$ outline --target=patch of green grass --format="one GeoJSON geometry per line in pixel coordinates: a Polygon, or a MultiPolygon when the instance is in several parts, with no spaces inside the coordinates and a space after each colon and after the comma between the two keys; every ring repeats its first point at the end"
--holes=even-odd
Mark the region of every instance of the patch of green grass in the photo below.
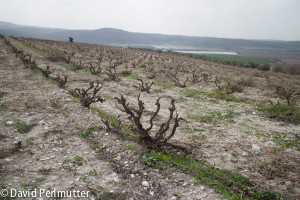
{"type": "Polygon", "coordinates": [[[95,170],[90,171],[90,174],[94,176],[99,176],[100,178],[101,174],[100,174],[94,169],[95,170]]]}
{"type": "MultiPolygon", "coordinates": [[[[69,118],[70,116],[70,114],[72,110],[70,110],[66,109],[62,111],[61,116],[65,118],[69,118]]],[[[80,103],[80,100],[79,101],[80,103]]]]}
{"type": "MultiPolygon", "coordinates": [[[[109,78],[102,75],[98,73],[90,73],[93,75],[99,77],[100,80],[102,81],[109,80],[109,78]]],[[[90,72],[88,70],[85,71],[90,72]]]]}
{"type": "Polygon", "coordinates": [[[25,183],[21,185],[24,189],[31,191],[35,190],[35,189],[39,187],[35,185],[28,185],[25,183]]]}
{"type": "Polygon", "coordinates": [[[30,80],[32,75],[31,74],[27,74],[23,77],[27,80],[30,80]]]}
{"type": "Polygon", "coordinates": [[[174,154],[167,154],[157,151],[153,151],[147,154],[144,154],[141,161],[146,164],[153,167],[164,168],[168,167],[171,168],[176,168],[184,173],[189,175],[193,177],[195,181],[213,189],[218,193],[222,194],[225,198],[232,199],[247,199],[257,199],[268,200],[281,199],[283,200],[287,198],[280,194],[276,192],[272,191],[260,190],[260,185],[250,181],[249,179],[239,174],[226,170],[218,169],[202,160],[198,160],[191,156],[184,156],[182,157],[174,154]]]}
{"type": "Polygon", "coordinates": [[[31,119],[30,122],[34,122],[39,120],[39,118],[35,117],[31,119]]]}
{"type": "Polygon", "coordinates": [[[300,152],[300,141],[295,139],[290,138],[285,135],[279,134],[281,133],[277,133],[272,136],[274,137],[272,137],[275,142],[281,146],[285,147],[286,148],[294,148],[298,151],[300,152]]]}
{"type": "Polygon", "coordinates": [[[181,196],[181,193],[179,192],[173,192],[172,194],[173,196],[177,196],[177,197],[181,196]]]}
{"type": "Polygon", "coordinates": [[[234,158],[238,157],[238,154],[234,152],[231,154],[234,158]]]}
{"type": "Polygon", "coordinates": [[[142,78],[137,74],[133,74],[133,73],[127,76],[127,78],[131,79],[136,79],[134,80],[139,79],[142,78]]]}
{"type": "Polygon", "coordinates": [[[165,89],[168,89],[174,87],[174,85],[167,83],[160,83],[159,85],[165,89]]]}
{"type": "Polygon", "coordinates": [[[229,102],[246,103],[246,100],[242,98],[239,98],[233,95],[234,94],[229,94],[229,95],[221,91],[217,90],[209,92],[203,91],[199,91],[199,95],[200,95],[210,98],[214,98],[224,100],[229,102]]]}
{"type": "Polygon", "coordinates": [[[26,142],[30,143],[31,142],[35,139],[32,137],[28,137],[30,138],[26,138],[26,142]]]}
{"type": "Polygon", "coordinates": [[[206,130],[202,129],[196,128],[193,128],[188,125],[185,125],[187,126],[180,127],[180,131],[183,133],[191,134],[196,132],[200,132],[200,133],[206,130]]]}
{"type": "Polygon", "coordinates": [[[40,178],[35,178],[35,181],[38,182],[43,182],[47,179],[43,177],[38,177],[40,178]]]}
{"type": "Polygon", "coordinates": [[[57,109],[61,108],[61,105],[59,99],[51,99],[50,102],[51,105],[50,106],[54,108],[58,108],[57,109]]]}
{"type": "Polygon", "coordinates": [[[0,91],[0,102],[4,96],[5,95],[8,93],[0,91]]]}
{"type": "Polygon", "coordinates": [[[223,114],[219,111],[214,111],[208,114],[204,115],[196,114],[192,114],[188,113],[187,116],[188,117],[196,120],[200,122],[211,123],[211,124],[220,123],[220,121],[226,121],[230,123],[235,123],[234,119],[234,115],[233,111],[228,110],[227,113],[223,114]]]}
{"type": "MultiPolygon", "coordinates": [[[[239,125],[246,127],[253,130],[255,135],[259,137],[262,137],[268,140],[270,140],[270,139],[278,145],[282,147],[283,148],[293,148],[297,150],[298,151],[300,151],[300,141],[294,138],[289,137],[285,135],[283,135],[279,133],[272,133],[261,130],[260,130],[255,127],[250,126],[244,123],[239,123],[239,125]]],[[[245,133],[250,134],[254,133],[251,131],[245,131],[245,133]]]]}
{"type": "Polygon", "coordinates": [[[137,147],[131,144],[128,144],[127,147],[129,150],[133,150],[137,149],[137,147]]]}
{"type": "Polygon", "coordinates": [[[279,120],[282,121],[286,121],[291,123],[298,124],[300,123],[300,109],[283,104],[268,105],[260,104],[256,104],[258,108],[258,110],[265,112],[270,118],[274,118],[279,120]]]}
{"type": "Polygon", "coordinates": [[[73,170],[72,166],[63,166],[63,169],[67,170],[69,172],[73,171],[73,170]]]}
{"type": "MultiPolygon", "coordinates": [[[[124,87],[129,87],[129,84],[125,83],[120,83],[118,84],[124,87]]],[[[104,98],[106,97],[104,96],[103,96],[104,98]]]]}
{"type": "Polygon", "coordinates": [[[81,176],[79,180],[84,181],[82,182],[87,182],[87,177],[85,176],[81,176]]]}
{"type": "Polygon", "coordinates": [[[38,172],[44,175],[46,175],[50,174],[50,173],[52,170],[52,168],[47,168],[43,167],[39,169],[38,172]]]}
{"type": "Polygon", "coordinates": [[[263,108],[272,113],[278,113],[285,112],[289,110],[289,107],[287,105],[281,104],[275,104],[277,105],[272,105],[266,106],[263,108]]]}
{"type": "Polygon", "coordinates": [[[84,161],[83,160],[83,158],[79,156],[75,156],[73,159],[78,162],[84,161]]]}
{"type": "Polygon", "coordinates": [[[272,64],[277,63],[277,62],[269,58],[252,57],[248,57],[235,55],[231,55],[215,54],[201,54],[208,57],[217,58],[226,61],[232,61],[241,62],[245,63],[250,62],[257,64],[272,64]]]}
{"type": "Polygon", "coordinates": [[[89,129],[87,130],[81,131],[79,134],[80,137],[87,138],[93,134],[94,130],[93,129],[89,129]]]}
{"type": "Polygon", "coordinates": [[[142,64],[142,65],[137,66],[140,68],[146,68],[146,64],[142,64]]]}
{"type": "Polygon", "coordinates": [[[153,93],[162,93],[164,91],[161,89],[155,89],[154,88],[153,93]]]}
{"type": "Polygon", "coordinates": [[[168,89],[174,87],[174,85],[169,83],[166,83],[161,80],[157,79],[153,79],[154,82],[158,85],[164,88],[164,89],[168,89]]]}
{"type": "Polygon", "coordinates": [[[43,77],[43,73],[37,68],[34,68],[33,71],[34,72],[39,75],[42,75],[43,77]]]}
{"type": "Polygon", "coordinates": [[[59,83],[53,79],[52,79],[49,77],[45,77],[47,81],[48,82],[54,85],[59,86],[59,83]]]}
{"type": "Polygon", "coordinates": [[[100,144],[91,144],[90,147],[91,149],[96,150],[101,148],[103,146],[100,144]]]}
{"type": "Polygon", "coordinates": [[[5,111],[7,108],[4,104],[0,104],[0,111],[5,111]]]}
{"type": "Polygon", "coordinates": [[[17,120],[11,124],[5,123],[1,124],[4,126],[12,126],[17,129],[18,132],[24,134],[30,132],[33,127],[34,125],[35,127],[35,124],[31,124],[27,125],[26,122],[24,122],[20,120],[17,120]]]}
{"type": "Polygon", "coordinates": [[[184,90],[183,88],[180,92],[187,97],[192,97],[199,98],[203,92],[199,91],[200,90],[186,88],[184,90]]]}

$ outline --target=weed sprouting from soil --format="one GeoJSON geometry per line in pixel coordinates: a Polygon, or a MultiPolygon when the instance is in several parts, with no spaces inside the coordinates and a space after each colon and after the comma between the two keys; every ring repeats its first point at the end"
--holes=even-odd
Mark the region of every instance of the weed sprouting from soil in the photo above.
{"type": "Polygon", "coordinates": [[[229,199],[236,199],[238,196],[238,199],[260,199],[264,200],[285,199],[289,199],[276,192],[269,190],[259,189],[263,187],[255,183],[250,181],[249,179],[239,174],[234,173],[228,170],[219,169],[209,164],[202,160],[198,160],[191,156],[179,156],[175,154],[170,154],[156,151],[152,151],[144,155],[141,161],[147,165],[159,168],[175,168],[193,177],[196,182],[212,188],[217,192],[221,194],[225,197],[229,199]]]}

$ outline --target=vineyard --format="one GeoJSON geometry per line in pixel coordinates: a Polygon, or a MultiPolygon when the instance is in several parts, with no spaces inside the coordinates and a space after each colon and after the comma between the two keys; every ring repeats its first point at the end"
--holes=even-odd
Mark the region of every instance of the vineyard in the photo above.
{"type": "Polygon", "coordinates": [[[0,57],[1,140],[0,159],[1,189],[16,188],[30,190],[36,188],[80,189],[90,191],[94,199],[294,199],[300,198],[300,82],[299,75],[286,74],[214,63],[171,53],[122,48],[88,44],[1,36],[0,57]]]}

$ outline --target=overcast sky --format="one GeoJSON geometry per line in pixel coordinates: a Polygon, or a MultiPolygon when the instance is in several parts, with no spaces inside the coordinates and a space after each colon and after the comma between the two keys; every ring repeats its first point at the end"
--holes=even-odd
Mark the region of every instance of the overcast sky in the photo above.
{"type": "Polygon", "coordinates": [[[300,40],[300,0],[0,0],[0,21],[5,21],[19,24],[49,27],[73,29],[95,29],[107,27],[117,28],[133,32],[156,33],[196,36],[205,36],[229,38],[260,39],[300,40]]]}

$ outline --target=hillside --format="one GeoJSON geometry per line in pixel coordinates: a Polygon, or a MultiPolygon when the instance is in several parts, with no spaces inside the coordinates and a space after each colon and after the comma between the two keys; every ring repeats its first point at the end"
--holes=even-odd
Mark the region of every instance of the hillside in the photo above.
{"type": "Polygon", "coordinates": [[[8,38],[3,36],[0,40],[0,81],[2,86],[0,90],[0,124],[2,130],[0,140],[1,149],[0,154],[1,189],[7,190],[14,188],[21,190],[50,189],[89,191],[94,199],[160,199],[164,200],[175,199],[259,199],[263,200],[284,199],[299,199],[300,142],[299,138],[300,122],[300,103],[299,99],[300,87],[299,76],[223,65],[167,53],[88,44],[24,38],[8,38]]]}
{"type": "Polygon", "coordinates": [[[237,52],[240,54],[270,54],[293,55],[300,55],[300,41],[273,41],[255,40],[233,39],[206,37],[197,37],[173,35],[138,33],[130,32],[118,29],[109,28],[105,28],[94,30],[72,30],[49,28],[26,26],[22,26],[5,22],[0,22],[0,33],[7,36],[24,37],[67,41],[69,37],[73,37],[76,42],[110,45],[128,47],[128,46],[137,47],[159,48],[172,49],[191,49],[206,50],[229,51],[237,52]]]}

